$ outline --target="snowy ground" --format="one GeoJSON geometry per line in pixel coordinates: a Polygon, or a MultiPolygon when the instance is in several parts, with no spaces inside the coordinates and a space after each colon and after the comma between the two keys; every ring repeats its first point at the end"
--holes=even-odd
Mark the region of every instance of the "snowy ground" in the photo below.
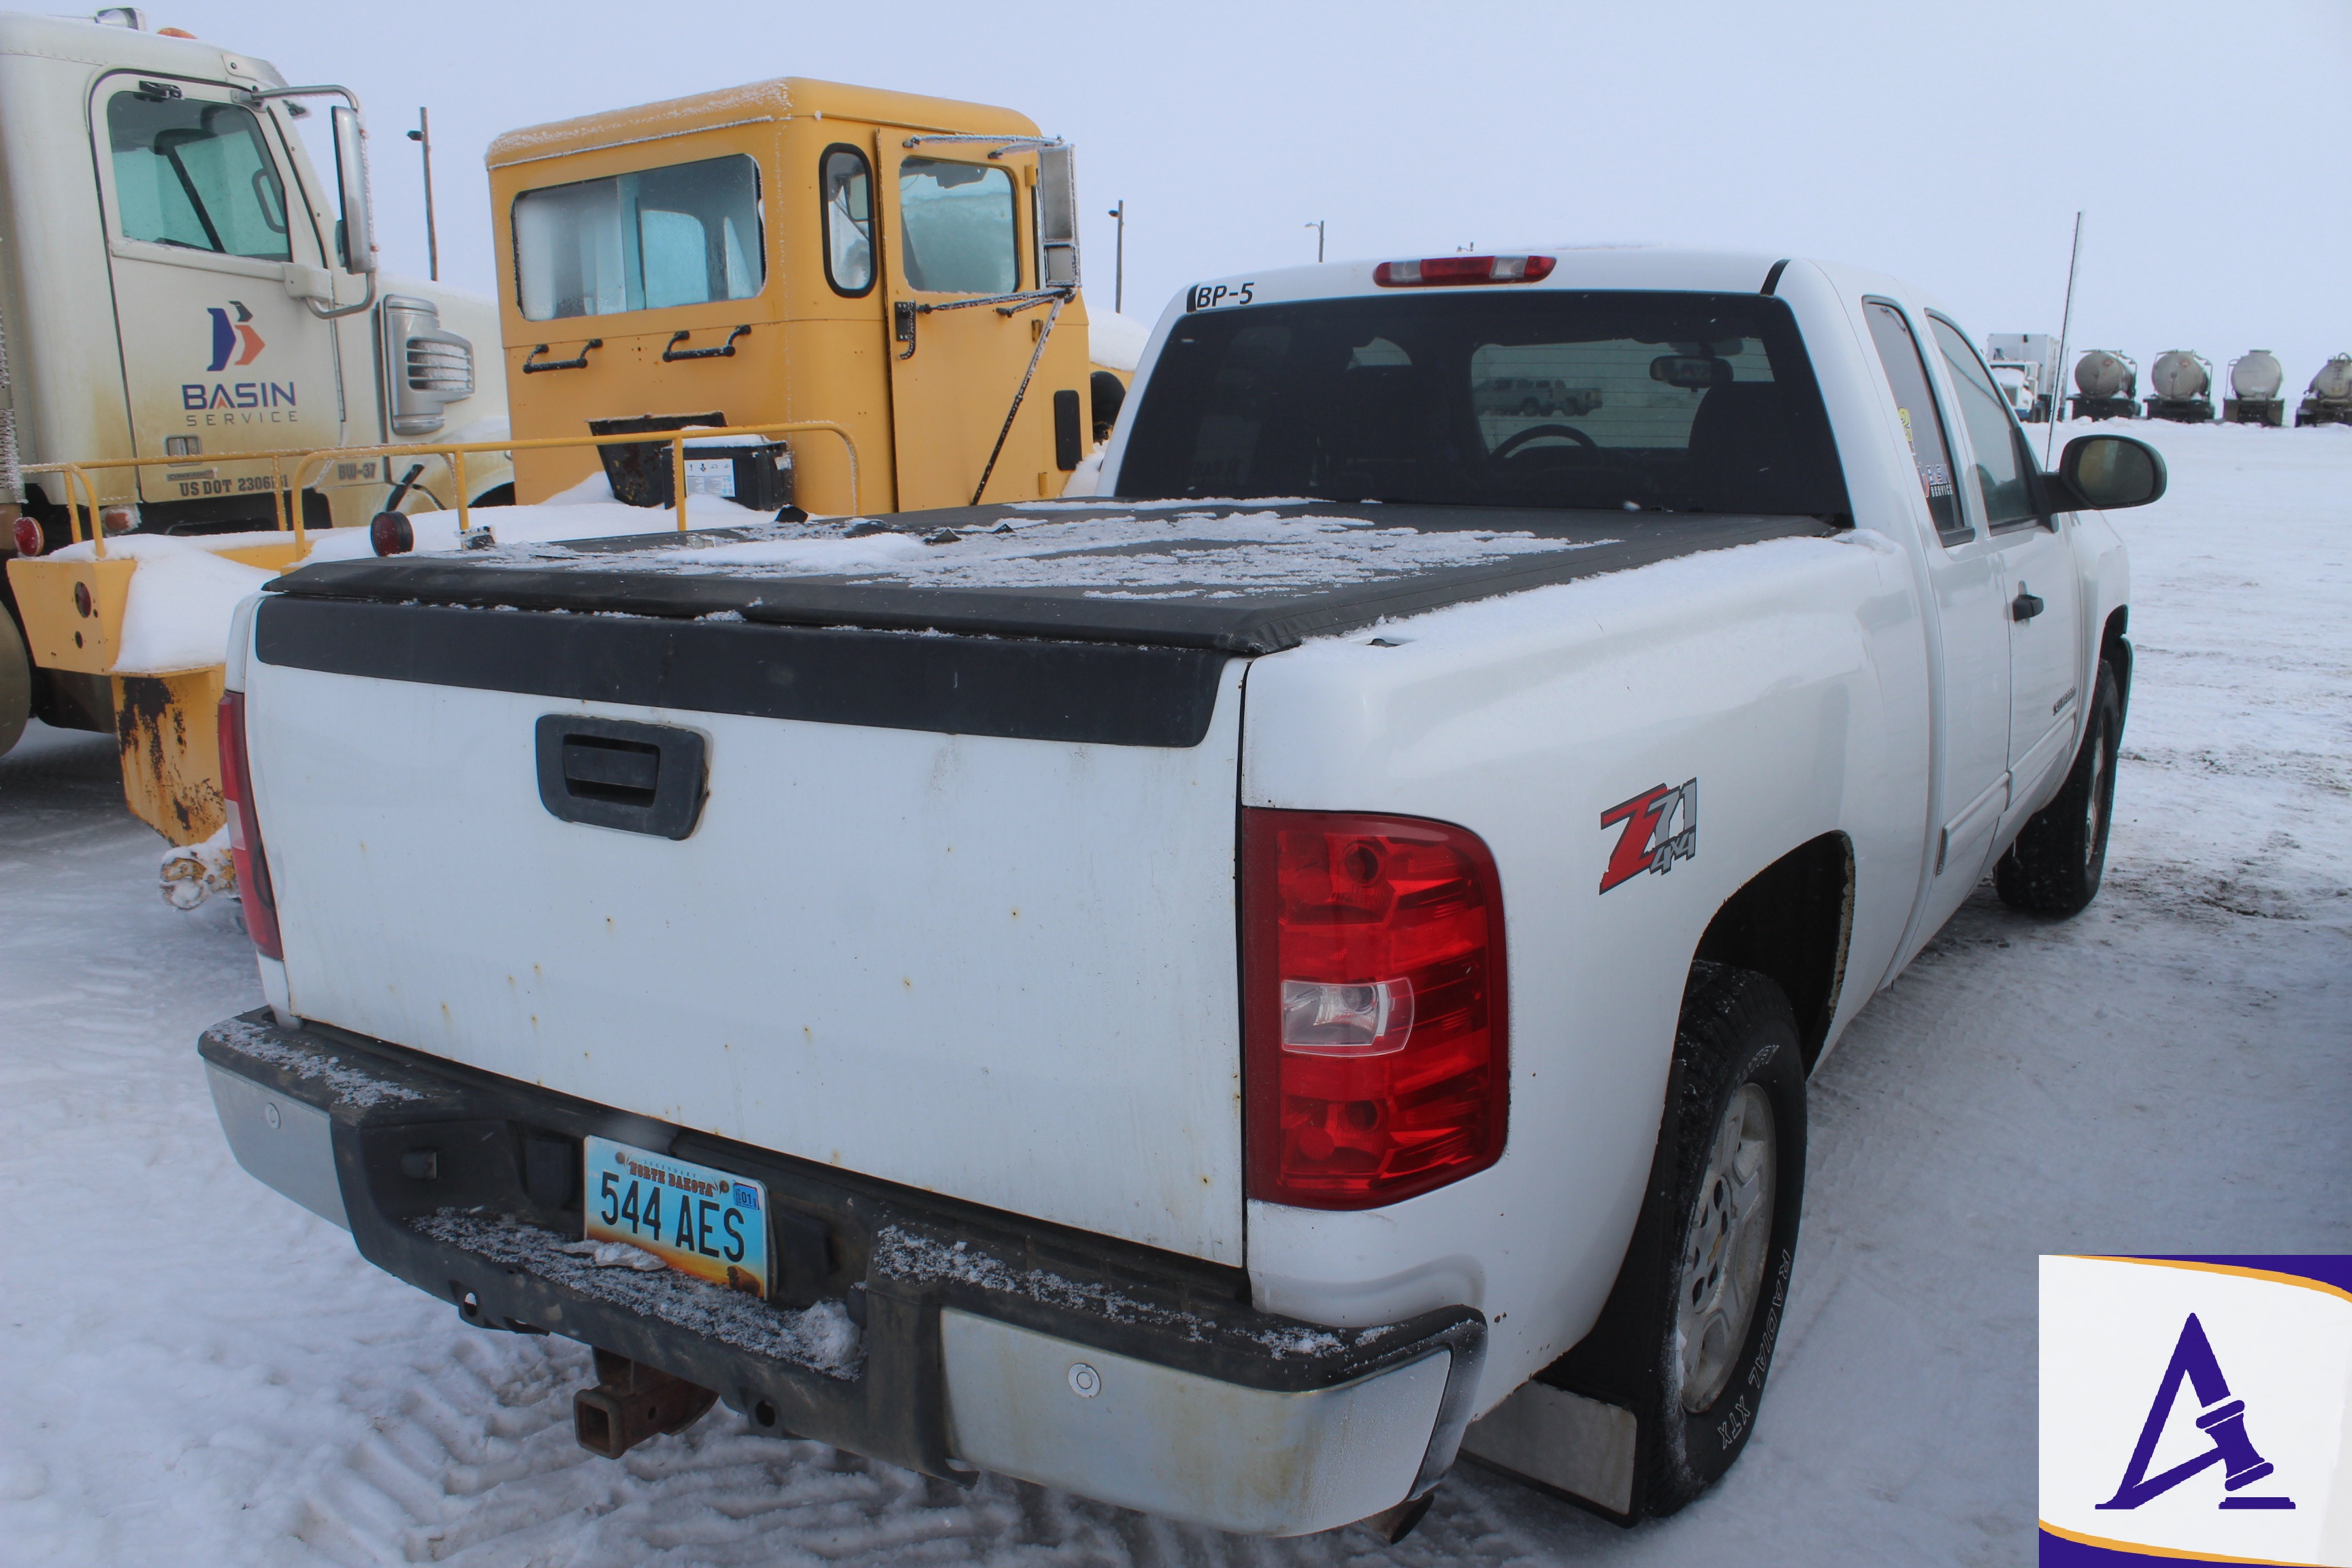
{"type": "Polygon", "coordinates": [[[1677,1518],[1626,1533],[1465,1467],[1414,1538],[1391,1550],[1356,1531],[1288,1543],[1221,1538],[989,1477],[970,1493],[812,1445],[757,1438],[724,1409],[614,1464],[572,1445],[569,1397],[587,1378],[583,1348],[467,1330],[450,1309],[361,1263],[345,1237],[246,1178],[224,1150],[192,1046],[201,1026],[259,1002],[247,947],[228,908],[174,914],[153,893],[156,840],[122,810],[108,741],[36,730],[0,766],[0,1560],[12,1563],[2024,1563],[2033,1551],[2034,1256],[2043,1251],[2352,1252],[2352,432],[2137,427],[2172,457],[2173,495],[2120,521],[2136,551],[2136,683],[2105,893],[2067,924],[2023,920],[1980,893],[1898,984],[1874,1001],[1815,1080],[1806,1229],[1770,1396],[1745,1459],[1721,1487],[1677,1518]]]}

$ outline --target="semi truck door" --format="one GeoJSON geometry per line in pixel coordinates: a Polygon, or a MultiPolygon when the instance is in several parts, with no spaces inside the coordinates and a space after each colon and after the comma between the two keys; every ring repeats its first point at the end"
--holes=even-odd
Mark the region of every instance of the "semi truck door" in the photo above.
{"type": "Polygon", "coordinates": [[[1934,806],[1928,824],[1929,889],[1905,945],[1905,954],[1943,923],[1980,879],[2007,800],[2010,689],[2008,632],[1997,543],[1967,516],[1954,468],[1950,426],[1932,393],[1922,348],[1903,311],[1889,302],[1870,300],[1864,309],[1916,469],[1933,536],[1925,545],[1939,635],[1939,736],[1934,806]]]}
{"type": "MultiPolygon", "coordinates": [[[[1043,305],[1008,317],[991,303],[949,310],[956,301],[1007,295],[1036,285],[1021,227],[1027,199],[1019,174],[1031,160],[989,161],[984,148],[954,147],[951,154],[900,148],[901,134],[886,130],[877,137],[882,201],[898,504],[904,510],[971,504],[1048,310],[1043,305]]],[[[1037,466],[1023,436],[1039,415],[1024,402],[1020,430],[1008,439],[989,479],[985,500],[1037,500],[1037,466]]]]}
{"type": "Polygon", "coordinates": [[[274,512],[268,464],[234,461],[236,452],[338,445],[344,417],[332,328],[289,291],[290,268],[323,269],[328,258],[274,115],[236,102],[226,85],[116,75],[102,79],[90,102],[121,360],[137,456],[187,458],[186,465],[139,470],[144,525],[267,526],[274,512]]]}
{"type": "Polygon", "coordinates": [[[2011,713],[2008,752],[2012,780],[2011,817],[2040,802],[2040,790],[2062,758],[2071,758],[2074,732],[2090,694],[2081,689],[2083,618],[2075,558],[2063,521],[2038,513],[2029,478],[2034,465],[2030,447],[1965,333],[1941,318],[1930,318],[1958,402],[1971,453],[1968,481],[1997,548],[2003,584],[2010,668],[2011,713]]]}

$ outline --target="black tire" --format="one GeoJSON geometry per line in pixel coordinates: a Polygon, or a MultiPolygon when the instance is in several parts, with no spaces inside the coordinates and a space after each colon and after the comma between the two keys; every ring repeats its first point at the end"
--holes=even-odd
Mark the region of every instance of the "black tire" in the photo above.
{"type": "Polygon", "coordinates": [[[1801,1045],[1792,1011],[1780,987],[1759,973],[1702,962],[1693,965],[1677,1031],[1672,1156],[1652,1191],[1664,1246],[1649,1289],[1654,1314],[1647,1407],[1637,1411],[1646,1435],[1645,1511],[1654,1517],[1671,1514],[1695,1499],[1729,1469],[1754,1430],[1786,1301],[1801,1211],[1806,1119],[1801,1045]],[[1767,1228],[1734,1227],[1727,1238],[1720,1218],[1729,1193],[1716,1153],[1736,1105],[1752,1121],[1758,1105],[1769,1110],[1769,1140],[1755,1169],[1771,1184],[1756,1217],[1769,1214],[1767,1228]],[[1717,1320],[1718,1349],[1685,1356],[1685,1302],[1731,1285],[1745,1257],[1753,1263],[1744,1311],[1732,1328],[1717,1320]]]}
{"type": "Polygon", "coordinates": [[[26,646],[11,615],[0,606],[0,755],[5,755],[16,744],[33,713],[33,669],[26,646]]]}
{"type": "Polygon", "coordinates": [[[2116,762],[2122,727],[2121,692],[2112,667],[2103,659],[2098,668],[2085,734],[2065,784],[2055,798],[2031,818],[1995,868],[1995,888],[2003,903],[2023,911],[2063,919],[2078,913],[2095,899],[2101,885],[2112,817],[2116,762]]]}
{"type": "Polygon", "coordinates": [[[510,507],[515,504],[515,489],[510,481],[491,488],[468,503],[470,508],[510,507]]]}
{"type": "Polygon", "coordinates": [[[1759,973],[1701,961],[1691,966],[1677,1026],[1674,1061],[1643,1208],[1610,1297],[1591,1332],[1534,1380],[1632,1414],[1635,1423],[1631,1481],[1622,1512],[1615,1502],[1547,1482],[1542,1466],[1525,1470],[1491,1459],[1507,1472],[1624,1526],[1679,1510],[1729,1469],[1752,1433],[1777,1340],[1792,1268],[1802,1201],[1806,1123],[1802,1049],[1792,1010],[1780,986],[1759,973]],[[1708,1171],[1728,1111],[1751,1085],[1771,1112],[1771,1192],[1755,1212],[1769,1215],[1744,1329],[1724,1349],[1695,1403],[1685,1399],[1679,1310],[1695,1240],[1705,1239],[1713,1192],[1708,1171]]]}

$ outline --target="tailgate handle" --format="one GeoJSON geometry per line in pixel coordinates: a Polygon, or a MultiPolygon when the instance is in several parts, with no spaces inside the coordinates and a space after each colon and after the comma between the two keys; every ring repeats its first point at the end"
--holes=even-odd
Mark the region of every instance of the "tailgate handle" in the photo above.
{"type": "Polygon", "coordinates": [[[707,791],[707,742],[700,732],[682,728],[573,715],[551,714],[539,718],[536,728],[538,781],[542,805],[560,820],[681,840],[694,832],[707,791]]]}

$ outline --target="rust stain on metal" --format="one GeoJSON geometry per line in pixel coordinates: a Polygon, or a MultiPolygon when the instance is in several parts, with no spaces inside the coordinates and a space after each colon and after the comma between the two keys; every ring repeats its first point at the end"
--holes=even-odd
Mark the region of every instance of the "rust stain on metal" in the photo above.
{"type": "Polygon", "coordinates": [[[215,714],[224,672],[215,668],[161,676],[116,676],[112,680],[118,744],[122,763],[125,797],[133,813],[176,846],[195,845],[213,836],[226,821],[220,788],[215,714]]]}

